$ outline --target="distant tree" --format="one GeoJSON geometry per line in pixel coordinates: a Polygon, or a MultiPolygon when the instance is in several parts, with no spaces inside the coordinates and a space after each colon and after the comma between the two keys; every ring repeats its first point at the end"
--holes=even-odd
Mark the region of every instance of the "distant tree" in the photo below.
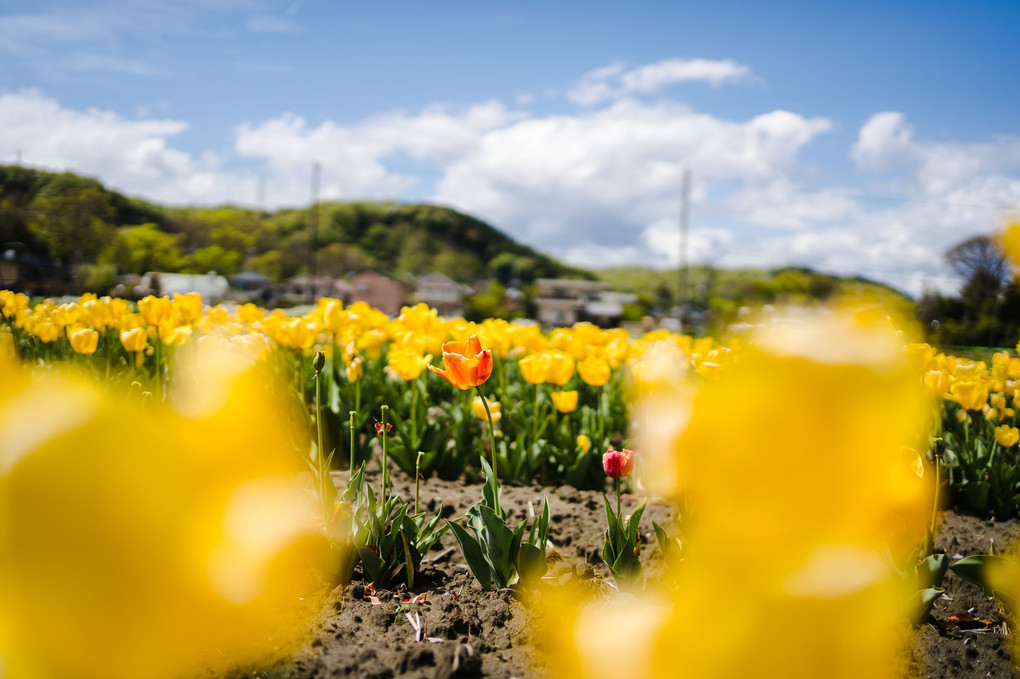
{"type": "Polygon", "coordinates": [[[229,250],[218,245],[211,245],[197,250],[188,257],[188,269],[193,273],[202,273],[213,272],[223,275],[232,275],[239,272],[243,261],[243,253],[233,250],[229,250]]]}
{"type": "Polygon", "coordinates": [[[1011,274],[1004,256],[994,239],[986,235],[977,235],[958,243],[945,251],[945,259],[955,272],[965,280],[960,292],[962,299],[971,304],[980,305],[986,300],[992,300],[1011,279],[1011,274]]]}
{"type": "Polygon", "coordinates": [[[37,195],[31,205],[30,231],[47,247],[49,256],[67,261],[86,261],[94,259],[112,235],[114,229],[110,222],[114,214],[108,193],[96,186],[72,186],[62,192],[37,195]]]}
{"type": "Polygon", "coordinates": [[[117,230],[112,242],[100,255],[99,262],[113,266],[119,274],[132,273],[143,274],[149,271],[176,272],[184,264],[179,245],[185,237],[181,234],[173,234],[162,232],[152,222],[140,225],[125,227],[117,230]]]}

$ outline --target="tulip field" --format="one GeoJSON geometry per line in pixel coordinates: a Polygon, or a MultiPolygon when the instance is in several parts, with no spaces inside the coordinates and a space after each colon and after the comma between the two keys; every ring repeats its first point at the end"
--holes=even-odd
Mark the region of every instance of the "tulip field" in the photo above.
{"type": "Polygon", "coordinates": [[[1020,357],[1004,350],[986,362],[950,355],[911,339],[910,326],[872,305],[763,313],[740,334],[720,341],[655,330],[638,336],[585,324],[551,330],[493,319],[479,323],[443,318],[422,304],[391,318],[364,304],[325,299],[301,316],[254,306],[206,306],[196,294],[128,301],[90,295],[58,303],[0,290],[0,677],[316,677],[337,676],[792,677],[1011,676],[1014,614],[1020,597],[1020,563],[1009,544],[1020,535],[1020,357]]]}

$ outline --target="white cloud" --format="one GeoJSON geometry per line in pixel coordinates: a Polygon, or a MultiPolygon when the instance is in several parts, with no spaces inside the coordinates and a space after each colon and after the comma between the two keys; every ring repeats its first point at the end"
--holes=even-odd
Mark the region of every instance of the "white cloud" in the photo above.
{"type": "Polygon", "coordinates": [[[828,224],[849,218],[858,213],[858,206],[855,200],[848,195],[823,191],[806,191],[785,176],[778,176],[762,183],[749,184],[742,190],[720,200],[720,211],[749,223],[773,229],[803,230],[822,224],[828,224]]]}
{"type": "Polygon", "coordinates": [[[276,201],[307,200],[307,175],[312,162],[323,164],[323,196],[327,198],[393,198],[420,182],[416,176],[388,171],[385,162],[387,158],[400,154],[444,164],[460,156],[476,143],[480,134],[521,118],[523,114],[506,109],[500,102],[489,101],[460,110],[434,105],[416,114],[398,112],[380,115],[352,125],[343,125],[329,121],[312,128],[299,116],[289,114],[254,125],[246,123],[236,128],[236,150],[242,157],[261,159],[273,169],[279,180],[275,189],[276,201]]]}
{"type": "Polygon", "coordinates": [[[28,90],[18,93],[0,94],[0,128],[6,131],[0,138],[0,157],[12,159],[19,155],[30,165],[69,170],[95,175],[120,190],[168,202],[222,202],[239,195],[247,180],[242,176],[222,171],[215,155],[197,159],[168,145],[168,139],[187,130],[187,123],[175,120],[128,120],[111,112],[94,109],[79,111],[66,108],[37,90],[28,90]]]}
{"type": "MultiPolygon", "coordinates": [[[[258,177],[264,177],[267,207],[308,204],[311,163],[322,163],[321,195],[324,199],[424,197],[474,214],[519,240],[572,263],[594,268],[616,264],[677,265],[680,180],[686,168],[693,172],[690,260],[728,266],[804,265],[845,274],[861,273],[919,293],[925,285],[946,289],[954,285],[941,254],[957,240],[998,227],[996,206],[1020,204],[1020,141],[1012,135],[978,142],[929,141],[914,131],[903,113],[881,112],[866,121],[849,151],[862,182],[852,186],[803,184],[814,172],[803,163],[803,151],[835,126],[829,119],[773,110],[741,121],[714,116],[667,100],[651,103],[628,98],[570,114],[535,115],[494,100],[461,107],[437,104],[417,111],[392,111],[351,122],[328,120],[314,125],[295,113],[236,125],[232,149],[218,154],[185,152],[176,141],[188,128],[186,121],[150,118],[146,109],[137,121],[106,111],[69,109],[37,90],[0,94],[0,158],[13,160],[19,152],[28,164],[95,175],[119,190],[167,203],[254,203],[258,177]],[[432,194],[416,163],[427,168],[436,185],[432,194]]],[[[623,70],[608,77],[622,82],[623,70]]]]}
{"type": "Polygon", "coordinates": [[[681,82],[696,81],[705,82],[715,86],[730,82],[739,82],[751,78],[751,70],[746,66],[731,60],[682,59],[674,58],[628,70],[621,62],[593,70],[583,75],[566,95],[577,104],[592,105],[634,94],[649,94],[657,92],[666,87],[681,82]]]}
{"type": "Polygon", "coordinates": [[[693,168],[696,189],[718,182],[764,180],[795,169],[798,150],[830,127],[828,120],[775,111],[741,122],[718,119],[671,103],[645,104],[625,99],[603,109],[576,115],[526,119],[482,133],[478,141],[447,166],[435,198],[512,227],[519,237],[553,250],[593,233],[603,243],[631,242],[649,224],[676,212],[683,168],[693,168]]]}

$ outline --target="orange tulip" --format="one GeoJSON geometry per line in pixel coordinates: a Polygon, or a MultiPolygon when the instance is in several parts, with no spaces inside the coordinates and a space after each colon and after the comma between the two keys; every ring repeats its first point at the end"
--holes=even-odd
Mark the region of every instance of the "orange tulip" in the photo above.
{"type": "Polygon", "coordinates": [[[493,364],[490,350],[482,350],[480,341],[476,335],[472,335],[467,341],[453,341],[445,343],[442,348],[443,352],[443,363],[445,370],[429,365],[429,370],[445,378],[458,389],[465,390],[482,384],[491,376],[493,364]]]}

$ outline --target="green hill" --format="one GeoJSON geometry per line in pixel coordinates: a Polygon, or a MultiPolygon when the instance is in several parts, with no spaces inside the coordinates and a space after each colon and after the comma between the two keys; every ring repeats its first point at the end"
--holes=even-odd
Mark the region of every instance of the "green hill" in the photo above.
{"type": "MultiPolygon", "coordinates": [[[[228,275],[250,268],[280,281],[308,269],[309,209],[289,209],[267,212],[238,207],[169,207],[152,204],[109,190],[96,180],[71,173],[56,173],[10,165],[0,167],[0,244],[20,241],[33,256],[57,261],[74,272],[82,289],[101,289],[117,275],[155,270],[203,273],[212,270],[228,275]]],[[[317,207],[316,272],[336,276],[371,266],[396,277],[439,271],[463,283],[489,278],[526,285],[537,277],[593,277],[589,272],[567,266],[516,241],[481,220],[446,207],[390,202],[319,203],[317,207]]]]}
{"type": "MultiPolygon", "coordinates": [[[[771,269],[721,269],[708,266],[691,266],[686,278],[686,298],[692,306],[709,312],[711,332],[724,327],[735,320],[741,307],[754,307],[766,304],[808,304],[820,301],[849,300],[860,302],[878,302],[896,311],[904,318],[915,318],[917,311],[916,302],[906,294],[887,285],[859,277],[841,277],[801,267],[786,267],[771,269]]],[[[658,270],[640,268],[623,267],[598,271],[597,275],[615,289],[636,294],[644,307],[650,310],[665,312],[682,302],[684,282],[678,269],[658,270]]]]}

